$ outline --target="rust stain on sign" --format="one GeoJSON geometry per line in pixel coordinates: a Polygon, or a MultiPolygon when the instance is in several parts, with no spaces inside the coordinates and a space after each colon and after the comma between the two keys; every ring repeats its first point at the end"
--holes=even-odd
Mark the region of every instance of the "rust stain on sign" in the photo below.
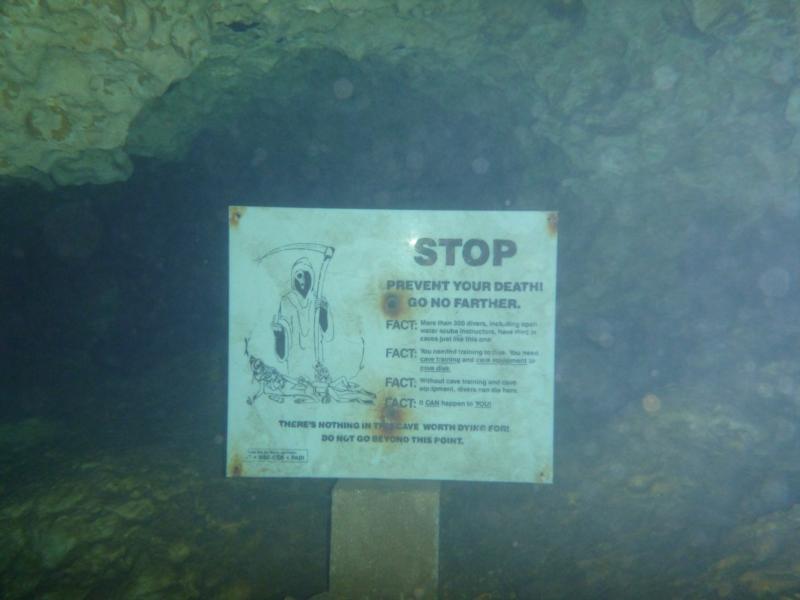
{"type": "Polygon", "coordinates": [[[383,389],[378,392],[375,404],[368,409],[368,417],[373,424],[373,431],[387,438],[396,438],[409,432],[404,426],[409,423],[411,416],[410,410],[393,403],[395,392],[391,392],[385,389],[383,389]]]}
{"type": "Polygon", "coordinates": [[[547,219],[547,224],[548,232],[551,237],[555,237],[558,232],[558,226],[559,216],[557,212],[549,212],[547,219]]]}
{"type": "Polygon", "coordinates": [[[238,453],[234,453],[231,457],[230,462],[228,465],[228,475],[232,477],[239,477],[243,475],[243,462],[241,457],[238,453]]]}
{"type": "Polygon", "coordinates": [[[546,466],[539,470],[536,475],[536,482],[541,483],[547,483],[552,481],[552,471],[550,466],[546,464],[546,466]]]}
{"type": "Polygon", "coordinates": [[[230,206],[229,209],[229,222],[230,226],[234,228],[238,227],[239,223],[245,212],[245,207],[237,206],[230,206]]]}
{"type": "Polygon", "coordinates": [[[409,316],[410,310],[408,304],[410,295],[407,290],[387,290],[382,292],[379,297],[379,308],[381,312],[386,318],[393,319],[401,319],[409,316]]]}

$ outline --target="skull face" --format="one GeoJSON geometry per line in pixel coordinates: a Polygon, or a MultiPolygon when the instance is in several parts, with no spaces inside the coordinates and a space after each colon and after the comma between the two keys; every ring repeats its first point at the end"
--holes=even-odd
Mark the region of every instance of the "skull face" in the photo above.
{"type": "Polygon", "coordinates": [[[294,272],[293,285],[295,290],[304,298],[306,298],[311,288],[311,275],[308,271],[302,270],[294,272]]]}
{"type": "Polygon", "coordinates": [[[307,257],[302,257],[295,262],[291,270],[291,289],[299,294],[303,300],[307,299],[311,291],[314,284],[314,269],[307,257]]]}

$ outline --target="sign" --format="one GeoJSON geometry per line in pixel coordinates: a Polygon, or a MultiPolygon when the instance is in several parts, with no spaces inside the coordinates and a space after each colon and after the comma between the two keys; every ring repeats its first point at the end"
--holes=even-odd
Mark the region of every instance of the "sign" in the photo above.
{"type": "Polygon", "coordinates": [[[553,481],[553,392],[557,214],[545,212],[415,211],[233,207],[229,209],[230,250],[228,438],[228,476],[374,478],[529,482],[553,481]]]}

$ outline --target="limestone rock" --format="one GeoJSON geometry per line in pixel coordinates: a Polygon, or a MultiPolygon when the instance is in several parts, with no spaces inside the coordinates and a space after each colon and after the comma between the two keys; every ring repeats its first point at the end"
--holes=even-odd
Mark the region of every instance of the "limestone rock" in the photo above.
{"type": "MultiPolygon", "coordinates": [[[[775,186],[796,185],[800,145],[784,135],[786,121],[797,122],[794,96],[789,96],[800,59],[800,17],[797,4],[772,0],[755,3],[732,0],[572,2],[420,2],[416,0],[272,0],[137,0],[96,4],[91,0],[28,3],[17,0],[0,6],[0,172],[0,176],[53,181],[59,185],[120,180],[131,176],[133,156],[181,161],[201,132],[228,132],[255,151],[279,140],[255,141],[256,133],[240,129],[250,118],[282,119],[300,100],[309,103],[351,71],[362,71],[367,79],[389,73],[415,94],[423,94],[453,114],[476,116],[496,131],[507,131],[509,139],[538,140],[524,144],[526,180],[537,181],[542,139],[563,155],[582,187],[616,199],[625,184],[702,195],[714,202],[735,196],[738,205],[750,211],[762,195],[755,184],[765,171],[775,186]]],[[[381,113],[380,99],[357,86],[349,88],[347,111],[381,113]]],[[[329,127],[336,127],[343,102],[309,105],[329,127]]],[[[217,168],[219,153],[200,168],[217,168]]],[[[393,115],[413,122],[415,115],[393,115]]]]}
{"type": "Polygon", "coordinates": [[[187,76],[208,50],[209,23],[206,15],[207,1],[170,0],[154,4],[140,0],[97,3],[90,0],[71,2],[52,0],[38,3],[11,1],[0,5],[0,137],[0,175],[24,177],[32,170],[50,174],[58,184],[101,183],[128,178],[132,169],[130,160],[123,150],[131,121],[146,103],[161,95],[172,82],[187,76]]]}
{"type": "Polygon", "coordinates": [[[325,527],[322,518],[327,500],[320,485],[312,483],[312,494],[291,494],[276,504],[277,496],[259,481],[232,480],[202,476],[196,464],[187,463],[184,450],[173,455],[164,447],[150,450],[125,451],[111,450],[104,456],[82,461],[79,456],[45,456],[43,452],[28,451],[12,462],[4,461],[0,468],[6,477],[15,468],[21,474],[13,490],[0,498],[0,586],[4,598],[86,597],[91,596],[138,598],[259,597],[257,589],[268,589],[277,573],[293,573],[286,580],[309,596],[324,588],[325,527]],[[315,576],[306,564],[297,569],[305,561],[320,566],[315,576]],[[244,584],[240,573],[249,573],[244,584]]]}

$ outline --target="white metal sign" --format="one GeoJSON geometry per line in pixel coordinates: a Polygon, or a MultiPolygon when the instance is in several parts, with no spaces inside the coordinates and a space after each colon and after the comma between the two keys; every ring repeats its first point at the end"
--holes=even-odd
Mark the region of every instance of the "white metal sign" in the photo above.
{"type": "Polygon", "coordinates": [[[380,478],[531,482],[552,482],[553,394],[557,214],[545,212],[412,211],[230,207],[230,278],[228,431],[228,476],[380,478]]]}

